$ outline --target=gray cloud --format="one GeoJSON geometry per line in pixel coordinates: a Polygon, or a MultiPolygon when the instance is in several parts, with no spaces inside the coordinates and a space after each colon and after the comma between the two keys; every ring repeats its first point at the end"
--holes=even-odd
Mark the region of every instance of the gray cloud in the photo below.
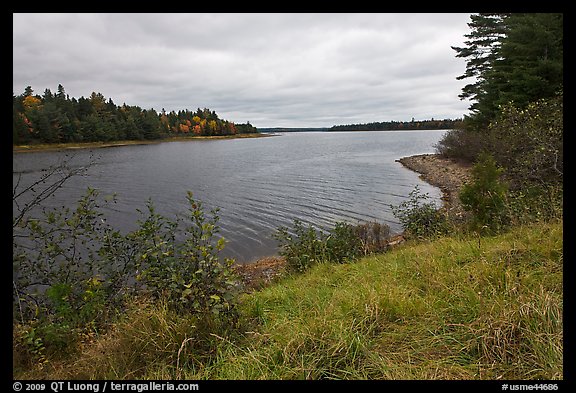
{"type": "Polygon", "coordinates": [[[13,14],[13,91],[19,95],[28,84],[41,94],[46,87],[54,91],[61,83],[71,97],[89,96],[92,91],[100,92],[118,104],[125,103],[147,108],[173,110],[209,107],[225,119],[240,122],[248,121],[259,127],[284,126],[324,126],[375,121],[459,117],[466,113],[469,103],[460,101],[457,96],[465,82],[454,79],[463,73],[465,65],[449,47],[461,45],[467,31],[468,14],[13,14]]]}

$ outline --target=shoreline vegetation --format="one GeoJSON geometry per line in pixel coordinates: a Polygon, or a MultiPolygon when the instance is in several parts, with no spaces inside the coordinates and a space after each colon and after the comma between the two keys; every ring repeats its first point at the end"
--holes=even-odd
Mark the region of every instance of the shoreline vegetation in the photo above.
{"type": "Polygon", "coordinates": [[[160,139],[148,140],[129,140],[102,142],[88,142],[66,143],[44,143],[17,145],[13,145],[13,153],[20,153],[44,151],[55,151],[81,149],[89,149],[115,147],[134,145],[157,144],[167,142],[203,141],[208,140],[236,139],[251,138],[256,138],[274,136],[273,134],[255,133],[247,133],[245,134],[224,135],[204,136],[173,136],[160,139]]]}
{"type": "Polygon", "coordinates": [[[257,129],[248,122],[244,123],[237,123],[220,118],[216,112],[207,108],[194,111],[187,109],[167,112],[164,108],[159,112],[152,108],[144,109],[138,106],[123,104],[117,106],[111,98],[106,99],[101,93],[92,92],[89,98],[81,97],[77,99],[68,95],[60,83],[55,94],[47,87],[42,95],[35,94],[31,86],[27,86],[22,94],[13,96],[13,145],[48,144],[121,141],[132,140],[160,140],[172,137],[201,136],[223,136],[239,134],[258,133],[257,129]]]}
{"type": "MultiPolygon", "coordinates": [[[[463,184],[470,180],[472,165],[466,161],[442,157],[438,154],[422,154],[400,158],[396,160],[408,169],[420,174],[420,178],[426,182],[438,188],[442,191],[443,206],[439,210],[446,212],[454,220],[463,220],[466,214],[459,200],[458,195],[463,184]]],[[[286,260],[279,256],[266,256],[249,263],[235,265],[235,269],[242,279],[245,286],[249,291],[259,289],[270,284],[286,273],[286,260]]],[[[391,237],[388,244],[394,246],[401,244],[405,241],[403,232],[391,237]]]]}

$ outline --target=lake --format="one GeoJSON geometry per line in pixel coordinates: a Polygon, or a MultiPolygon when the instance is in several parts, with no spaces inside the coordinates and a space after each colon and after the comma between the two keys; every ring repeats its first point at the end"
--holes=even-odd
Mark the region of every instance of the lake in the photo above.
{"type": "Polygon", "coordinates": [[[272,236],[278,226],[290,226],[295,218],[319,228],[331,228],[338,220],[354,224],[373,221],[389,224],[393,233],[403,230],[389,207],[404,202],[417,184],[440,207],[441,191],[420,180],[417,174],[405,168],[395,160],[401,157],[434,152],[434,147],[446,130],[422,131],[331,132],[292,132],[264,138],[220,140],[202,140],[112,147],[100,149],[52,152],[13,153],[13,185],[21,175],[21,183],[29,183],[40,176],[42,170],[56,164],[67,155],[75,165],[87,164],[92,154],[97,162],[90,167],[87,175],[72,178],[51,198],[46,201],[47,206],[73,206],[88,186],[98,189],[102,195],[117,194],[117,202],[104,210],[110,224],[124,232],[136,229],[136,220],[142,217],[136,209],[145,209],[147,200],[152,199],[158,212],[170,218],[187,211],[186,191],[192,191],[195,198],[203,202],[205,209],[219,208],[221,234],[228,241],[222,255],[234,258],[240,263],[248,263],[260,257],[278,254],[277,243],[272,236]]]}

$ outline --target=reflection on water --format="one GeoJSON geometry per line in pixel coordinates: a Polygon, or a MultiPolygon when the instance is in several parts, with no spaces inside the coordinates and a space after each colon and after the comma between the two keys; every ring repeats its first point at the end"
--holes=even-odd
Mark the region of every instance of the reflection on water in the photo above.
{"type": "Polygon", "coordinates": [[[137,219],[142,218],[135,209],[143,209],[150,198],[159,212],[171,218],[186,211],[186,191],[192,191],[195,198],[202,201],[206,209],[219,208],[221,233],[228,241],[224,254],[242,263],[249,262],[259,257],[277,253],[277,244],[271,235],[280,225],[289,226],[295,218],[318,227],[328,228],[338,221],[354,222],[377,221],[388,224],[394,233],[402,229],[389,208],[404,201],[416,184],[440,204],[440,191],[420,180],[416,174],[394,161],[400,157],[432,152],[445,131],[389,131],[391,132],[289,133],[267,138],[161,143],[69,152],[46,152],[13,154],[14,182],[20,177],[23,184],[31,181],[41,175],[41,170],[55,164],[66,155],[73,155],[72,165],[85,165],[93,154],[98,160],[91,166],[86,176],[72,178],[46,203],[51,206],[73,205],[89,186],[97,188],[102,195],[117,194],[117,203],[105,210],[109,222],[115,227],[127,231],[135,229],[137,219]]]}

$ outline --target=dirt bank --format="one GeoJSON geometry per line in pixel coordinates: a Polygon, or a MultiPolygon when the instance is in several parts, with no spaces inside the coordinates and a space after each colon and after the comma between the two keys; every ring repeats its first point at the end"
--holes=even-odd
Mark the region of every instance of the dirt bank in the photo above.
{"type": "Polygon", "coordinates": [[[281,275],[286,272],[286,260],[282,257],[272,256],[262,258],[252,263],[246,264],[239,264],[233,267],[242,280],[247,291],[257,290],[268,285],[281,275]]]}

